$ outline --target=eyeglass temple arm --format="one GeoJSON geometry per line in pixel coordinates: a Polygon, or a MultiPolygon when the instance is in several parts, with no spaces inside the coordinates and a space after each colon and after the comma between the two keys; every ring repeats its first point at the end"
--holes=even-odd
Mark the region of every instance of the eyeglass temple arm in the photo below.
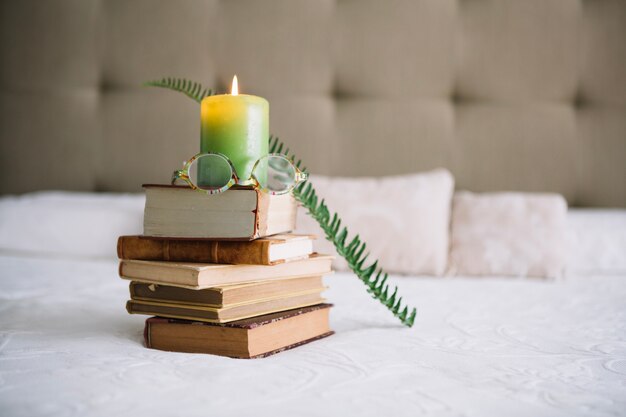
{"type": "Polygon", "coordinates": [[[185,170],[175,170],[172,174],[171,180],[171,184],[174,185],[178,179],[182,179],[184,180],[188,179],[188,175],[183,171],[185,170]]]}

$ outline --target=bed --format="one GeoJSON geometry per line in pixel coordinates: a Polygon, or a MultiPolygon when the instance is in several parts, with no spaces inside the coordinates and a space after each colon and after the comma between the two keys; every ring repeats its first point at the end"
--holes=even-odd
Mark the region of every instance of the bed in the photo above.
{"type": "MultiPolygon", "coordinates": [[[[118,278],[114,255],[115,235],[140,228],[141,195],[89,194],[43,193],[16,198],[4,197],[0,209],[0,324],[0,414],[10,416],[210,415],[231,416],[319,415],[556,416],[618,416],[626,411],[626,272],[581,272],[581,252],[575,253],[578,269],[557,280],[517,279],[508,277],[454,278],[393,276],[406,299],[419,308],[414,328],[403,328],[383,307],[369,298],[360,282],[350,273],[337,273],[327,278],[327,299],[335,305],[330,317],[336,335],[262,360],[240,360],[197,354],[168,353],[144,348],[142,339],[143,317],[127,315],[124,308],[129,284],[118,278]],[[45,220],[15,226],[18,216],[28,216],[45,206],[52,225],[45,220]],[[26,200],[30,200],[16,213],[7,207],[26,200]]],[[[573,210],[569,220],[577,232],[598,228],[623,230],[626,211],[573,210]]],[[[607,241],[610,235],[603,233],[605,247],[623,245],[624,231],[617,235],[622,241],[607,241]]]]}
{"type": "Polygon", "coordinates": [[[0,416],[218,415],[297,416],[613,416],[626,415],[626,51],[626,2],[618,0],[447,0],[235,1],[55,0],[0,1],[0,333],[0,416]],[[548,192],[563,195],[570,207],[617,208],[612,210],[570,210],[572,243],[567,274],[559,280],[519,279],[501,276],[467,277],[393,276],[407,302],[419,308],[414,328],[404,328],[366,293],[354,275],[339,272],[327,278],[333,336],[266,359],[249,361],[147,350],[142,343],[143,317],[126,314],[127,283],[118,278],[114,243],[117,235],[141,233],[142,199],[137,193],[142,183],[167,183],[173,170],[198,151],[199,109],[195,102],[175,93],[139,87],[145,81],[166,76],[190,78],[222,93],[237,73],[243,92],[263,96],[271,102],[271,132],[281,137],[313,174],[352,177],[403,175],[444,167],[456,177],[455,190],[548,192]],[[45,190],[75,190],[77,195],[45,190]]]}

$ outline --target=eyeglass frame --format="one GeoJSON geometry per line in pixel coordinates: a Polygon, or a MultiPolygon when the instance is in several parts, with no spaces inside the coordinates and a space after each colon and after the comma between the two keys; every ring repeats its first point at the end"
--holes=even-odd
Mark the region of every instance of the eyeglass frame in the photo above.
{"type": "Polygon", "coordinates": [[[193,190],[213,195],[221,193],[229,189],[235,185],[252,185],[256,188],[271,195],[280,195],[289,193],[299,184],[308,179],[308,173],[301,170],[294,164],[292,160],[288,158],[284,155],[279,153],[270,153],[258,159],[253,166],[250,179],[244,180],[240,180],[232,162],[226,155],[218,152],[202,152],[195,155],[184,163],[183,169],[174,171],[171,178],[171,183],[173,186],[178,179],[185,181],[193,190]],[[228,163],[231,169],[232,174],[230,180],[222,187],[215,189],[204,189],[197,186],[192,182],[189,176],[189,169],[195,160],[204,155],[217,155],[225,159],[228,163]],[[261,160],[270,156],[279,157],[285,159],[293,166],[295,174],[295,179],[292,185],[286,191],[274,191],[262,186],[257,177],[255,176],[254,171],[261,160]]]}

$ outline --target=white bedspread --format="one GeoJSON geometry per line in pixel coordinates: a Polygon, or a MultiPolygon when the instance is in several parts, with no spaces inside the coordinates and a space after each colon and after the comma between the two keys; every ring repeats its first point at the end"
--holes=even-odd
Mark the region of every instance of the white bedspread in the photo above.
{"type": "Polygon", "coordinates": [[[142,344],[143,316],[129,316],[124,310],[128,285],[117,277],[116,262],[9,256],[0,254],[0,415],[5,416],[175,416],[351,416],[574,416],[578,415],[611,416],[626,414],[626,276],[589,277],[552,282],[538,280],[397,278],[406,300],[420,308],[414,328],[402,328],[386,310],[369,298],[356,278],[345,273],[328,277],[328,299],[337,306],[331,313],[335,336],[261,360],[238,360],[206,355],[171,353],[147,349],[142,344]]]}

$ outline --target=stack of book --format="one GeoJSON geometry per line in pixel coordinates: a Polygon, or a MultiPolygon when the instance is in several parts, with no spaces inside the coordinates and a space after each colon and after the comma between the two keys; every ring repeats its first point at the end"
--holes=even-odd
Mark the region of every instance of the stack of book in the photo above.
{"type": "Polygon", "coordinates": [[[144,185],[146,200],[144,216],[144,234],[140,236],[121,236],[118,241],[119,275],[130,282],[130,299],[127,304],[128,313],[157,316],[147,319],[144,333],[146,346],[167,351],[207,353],[240,358],[262,357],[330,335],[328,316],[330,305],[324,303],[322,277],[331,272],[331,256],[314,254],[312,236],[291,234],[295,226],[297,204],[291,194],[271,195],[249,188],[235,188],[216,195],[208,195],[180,186],[144,185]]]}

